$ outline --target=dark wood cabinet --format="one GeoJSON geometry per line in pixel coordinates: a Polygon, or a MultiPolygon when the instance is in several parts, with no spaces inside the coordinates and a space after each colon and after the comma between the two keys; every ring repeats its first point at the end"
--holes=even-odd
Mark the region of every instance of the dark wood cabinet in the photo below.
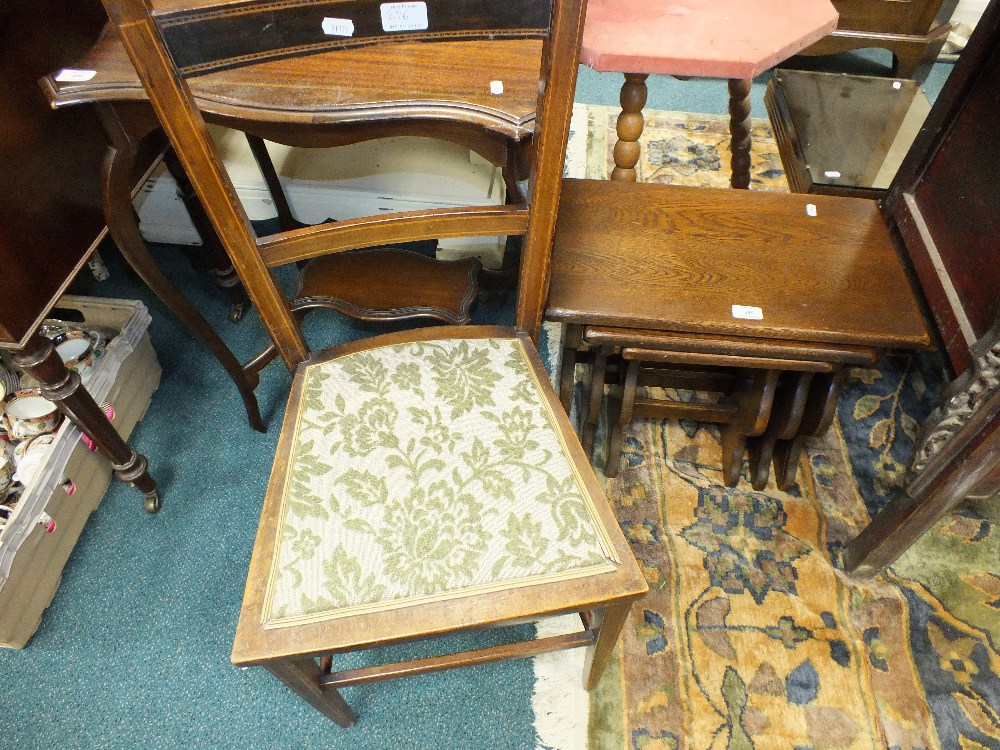
{"type": "Polygon", "coordinates": [[[83,266],[106,231],[101,204],[100,177],[106,146],[101,126],[92,110],[84,108],[56,112],[50,108],[37,83],[42,76],[69,64],[93,44],[106,20],[97,0],[7,0],[0,5],[0,207],[0,348],[15,350],[14,362],[41,382],[42,393],[92,438],[113,464],[118,478],[133,483],[145,496],[147,510],[159,509],[159,498],[145,459],[126,444],[79,381],[79,376],[66,370],[50,341],[37,333],[37,328],[83,266]]]}
{"type": "Polygon", "coordinates": [[[865,48],[880,48],[889,50],[893,56],[893,75],[900,78],[923,78],[923,67],[933,62],[947,38],[950,28],[949,20],[957,4],[957,0],[831,0],[840,15],[836,30],[807,49],[803,55],[824,55],[865,48]]]}
{"type": "Polygon", "coordinates": [[[986,10],[889,189],[881,208],[892,231],[897,232],[913,265],[952,368],[959,377],[950,385],[938,410],[927,420],[908,488],[894,497],[848,548],[844,560],[847,568],[869,574],[888,564],[943,515],[967,497],[996,498],[1000,490],[1000,300],[996,292],[1000,275],[1000,212],[1000,146],[995,137],[997,113],[1000,109],[1000,0],[994,0],[986,10]]]}
{"type": "Polygon", "coordinates": [[[55,113],[49,106],[36,82],[40,77],[71,62],[94,42],[104,23],[103,9],[97,1],[41,0],[11,0],[0,4],[0,164],[4,165],[0,181],[0,346],[22,345],[82,265],[105,229],[100,200],[100,166],[106,148],[100,124],[92,111],[83,109],[55,113]]]}

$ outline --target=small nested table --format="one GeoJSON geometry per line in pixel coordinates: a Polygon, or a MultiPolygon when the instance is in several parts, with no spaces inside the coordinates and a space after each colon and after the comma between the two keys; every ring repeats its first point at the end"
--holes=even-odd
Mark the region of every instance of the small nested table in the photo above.
{"type": "Polygon", "coordinates": [[[829,0],[797,0],[792,4],[781,0],[589,0],[580,61],[599,72],[624,72],[625,78],[621,93],[622,112],[617,121],[618,142],[614,151],[615,166],[611,179],[633,181],[640,152],[638,141],[643,129],[642,109],[647,97],[646,80],[651,73],[671,75],[679,78],[700,77],[729,79],[732,187],[748,189],[750,183],[751,113],[750,93],[751,79],[824,37],[836,27],[838,15],[829,0]]]}
{"type": "Polygon", "coordinates": [[[624,377],[620,416],[613,419],[607,473],[617,472],[622,428],[635,416],[666,416],[722,424],[723,481],[736,486],[749,453],[751,483],[759,490],[767,483],[772,461],[780,487],[793,483],[804,439],[823,433],[831,423],[848,366],[872,366],[885,349],[926,347],[931,343],[918,304],[875,201],[795,194],[732,191],[643,183],[565,180],[552,256],[552,273],[546,318],[568,324],[563,354],[561,400],[567,409],[573,394],[575,365],[583,353],[594,362],[582,438],[591,445],[611,362],[624,377]],[[653,383],[718,395],[714,403],[697,404],[637,397],[637,386],[653,383]]]}
{"type": "MultiPolygon", "coordinates": [[[[760,491],[767,485],[773,460],[778,488],[787,489],[794,482],[804,438],[823,434],[832,422],[845,374],[850,366],[872,367],[879,358],[878,350],[868,347],[655,331],[640,331],[599,326],[572,325],[572,338],[594,353],[589,401],[582,432],[586,447],[591,448],[602,405],[608,361],[616,355],[622,360],[622,390],[617,417],[609,416],[609,435],[605,468],[606,477],[617,476],[624,430],[635,417],[682,419],[719,424],[721,431],[723,478],[728,487],[738,484],[745,451],[749,459],[749,476],[753,488],[760,491]],[[718,394],[717,400],[656,399],[639,395],[638,385],[718,394]]],[[[565,349],[569,371],[573,371],[578,345],[565,349]]],[[[564,382],[561,397],[566,408],[572,396],[572,383],[564,382]]]]}

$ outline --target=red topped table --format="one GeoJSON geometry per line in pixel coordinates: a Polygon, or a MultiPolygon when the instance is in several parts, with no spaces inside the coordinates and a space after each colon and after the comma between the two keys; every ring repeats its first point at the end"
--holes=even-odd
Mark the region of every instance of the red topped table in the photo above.
{"type": "Polygon", "coordinates": [[[646,100],[646,78],[652,73],[686,77],[729,78],[732,187],[748,188],[750,179],[750,91],[751,79],[816,42],[836,27],[838,15],[829,0],[620,0],[589,0],[580,61],[599,72],[621,72],[626,75],[621,94],[622,111],[617,124],[618,142],[613,153],[616,165],[611,178],[635,181],[635,166],[639,157],[638,140],[643,128],[642,110],[646,100]]]}

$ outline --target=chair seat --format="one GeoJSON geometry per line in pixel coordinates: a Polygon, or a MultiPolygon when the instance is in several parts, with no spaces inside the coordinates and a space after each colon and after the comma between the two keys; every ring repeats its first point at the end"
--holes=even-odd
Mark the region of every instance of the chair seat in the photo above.
{"type": "MultiPolygon", "coordinates": [[[[498,328],[466,327],[459,329],[425,329],[422,340],[400,344],[392,334],[340,349],[336,355],[305,362],[296,375],[254,554],[234,656],[248,658],[257,633],[368,615],[373,622],[384,622],[386,612],[485,594],[603,576],[637,578],[606,530],[607,504],[585,461],[541,365],[525,341],[498,328]]],[[[508,595],[509,613],[491,597],[481,611],[469,613],[470,624],[518,617],[518,598],[508,595]]],[[[410,634],[408,618],[391,618],[393,640],[426,633],[422,622],[410,634]]],[[[588,599],[588,586],[580,585],[576,602],[552,598],[551,607],[569,609],[588,599]]],[[[347,644],[328,633],[320,638],[330,652],[347,644]]],[[[368,625],[358,627],[362,641],[374,636],[368,625]]],[[[349,643],[353,627],[339,631],[349,643]]]]}

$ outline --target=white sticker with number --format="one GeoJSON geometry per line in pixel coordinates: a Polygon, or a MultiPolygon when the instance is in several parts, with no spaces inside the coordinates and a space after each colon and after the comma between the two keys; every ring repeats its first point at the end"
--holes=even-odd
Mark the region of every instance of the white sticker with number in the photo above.
{"type": "Polygon", "coordinates": [[[55,80],[61,82],[83,82],[88,81],[96,76],[96,70],[74,69],[64,68],[55,75],[55,80]]]}
{"type": "Polygon", "coordinates": [[[426,30],[428,26],[428,19],[427,6],[425,2],[419,1],[417,2],[404,2],[382,3],[380,7],[383,30],[387,32],[426,30]]]}
{"type": "Polygon", "coordinates": [[[322,24],[323,34],[337,36],[350,37],[354,35],[355,29],[354,23],[352,19],[347,19],[324,17],[322,24]]]}
{"type": "Polygon", "coordinates": [[[753,306],[739,305],[734,304],[732,307],[732,316],[737,319],[756,320],[763,320],[763,315],[762,308],[753,306]]]}

